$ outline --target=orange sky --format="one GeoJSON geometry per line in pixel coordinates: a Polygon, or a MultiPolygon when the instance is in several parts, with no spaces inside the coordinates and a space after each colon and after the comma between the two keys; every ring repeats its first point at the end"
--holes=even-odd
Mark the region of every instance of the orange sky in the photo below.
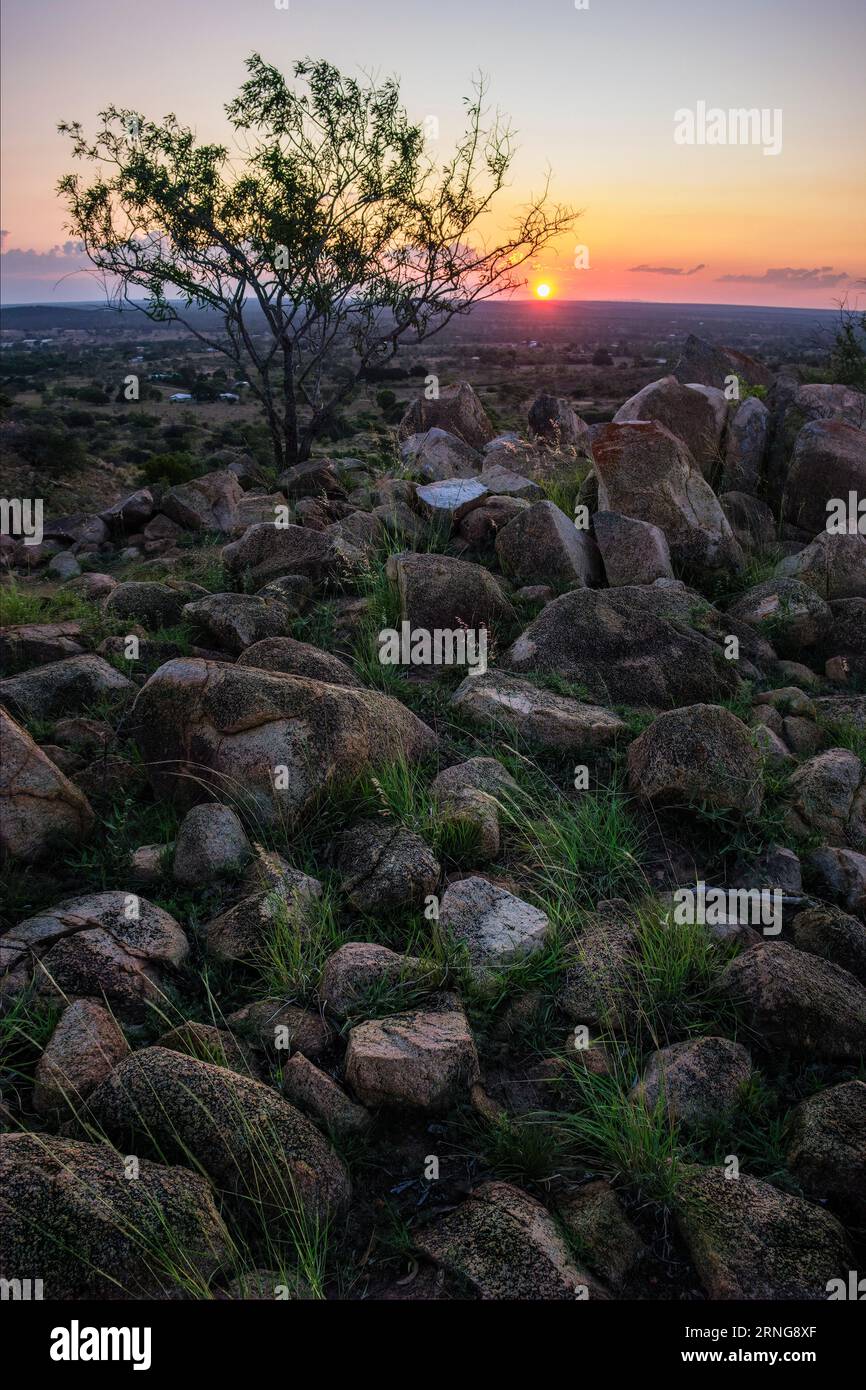
{"type": "Polygon", "coordinates": [[[97,297],[70,246],[53,184],[71,166],[65,143],[55,132],[58,118],[78,118],[92,127],[96,110],[111,101],[159,116],[171,110],[206,138],[226,138],[222,106],[243,80],[243,57],[254,49],[286,69],[303,54],[326,57],[344,69],[397,73],[412,118],[436,115],[444,155],[460,128],[463,98],[479,68],[488,73],[491,99],[513,118],[520,149],[499,211],[503,219],[552,171],[552,195],[585,209],[575,232],[532,268],[531,285],[545,279],[559,298],[632,299],[831,307],[843,296],[866,301],[866,198],[862,136],[866,121],[866,7],[861,0],[728,0],[724,5],[683,0],[592,0],[580,11],[572,0],[436,0],[291,0],[289,11],[277,10],[272,0],[148,0],[42,1],[6,0],[3,41],[3,291],[6,302],[97,297]],[[781,111],[781,150],[766,156],[760,144],[677,145],[674,112],[698,106],[781,111]],[[589,269],[574,268],[577,245],[586,246],[589,269]]]}

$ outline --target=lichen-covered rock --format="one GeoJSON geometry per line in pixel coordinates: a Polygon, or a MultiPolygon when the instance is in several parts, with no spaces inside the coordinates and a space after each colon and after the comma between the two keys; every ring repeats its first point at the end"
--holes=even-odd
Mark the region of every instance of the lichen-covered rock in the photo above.
{"type": "Polygon", "coordinates": [[[343,1138],[364,1133],[370,1127],[372,1117],[366,1109],[352,1101],[335,1081],[298,1051],[289,1059],[282,1071],[282,1089],[288,1100],[309,1116],[328,1132],[343,1138]]]}
{"type": "Polygon", "coordinates": [[[866,986],[866,924],[832,904],[820,902],[795,915],[791,927],[794,944],[799,948],[831,961],[846,970],[866,986]]]}
{"type": "Polygon", "coordinates": [[[757,492],[762,480],[769,435],[771,416],[765,404],[757,397],[751,396],[740,402],[729,416],[726,435],[724,464],[722,472],[722,484],[725,490],[739,490],[753,494],[757,492]]]}
{"type": "Polygon", "coordinates": [[[593,530],[601,555],[608,584],[612,587],[649,585],[660,579],[672,579],[673,575],[669,547],[663,532],[655,525],[609,511],[598,511],[593,518],[593,530]]]}
{"type": "Polygon", "coordinates": [[[701,573],[742,569],[744,558],[718,500],[683,441],[657,421],[605,425],[593,442],[593,455],[599,483],[599,510],[617,512],[658,526],[665,534],[673,561],[701,573]]]}
{"type": "Polygon", "coordinates": [[[568,1246],[549,1213],[535,1198],[506,1182],[488,1182],[475,1189],[457,1209],[415,1232],[415,1247],[428,1258],[470,1282],[482,1299],[510,1301],[576,1301],[609,1297],[601,1284],[573,1262],[568,1246]]]}
{"type": "Polygon", "coordinates": [[[48,996],[105,998],[112,1009],[134,1018],[144,1014],[147,1004],[163,1000],[165,983],[188,956],[189,944],[181,927],[167,912],[135,894],[114,891],[71,897],[13,927],[0,940],[0,956],[10,971],[23,970],[25,981],[31,974],[39,990],[48,996]]]}
{"type": "Polygon", "coordinates": [[[63,841],[74,844],[87,838],[94,824],[94,815],[87,798],[44,753],[25,730],[0,707],[0,854],[5,858],[31,863],[45,858],[63,841]]]}
{"type": "Polygon", "coordinates": [[[74,1110],[126,1055],[129,1048],[123,1033],[109,1011],[95,1000],[78,999],[65,1008],[37,1065],[34,1077],[33,1102],[36,1112],[44,1116],[70,1109],[74,1110]]]}
{"type": "Polygon", "coordinates": [[[481,450],[486,443],[494,438],[495,432],[475,391],[469,383],[462,382],[445,389],[434,399],[416,397],[408,407],[398,426],[398,438],[402,441],[417,433],[436,427],[455,435],[474,449],[481,450]]]}
{"type": "Polygon", "coordinates": [[[729,616],[754,628],[769,639],[781,655],[795,657],[804,649],[814,647],[825,637],[831,626],[832,616],[826,603],[814,589],[798,580],[789,578],[773,578],[753,587],[728,607],[729,616]]]}
{"type": "Polygon", "coordinates": [[[760,760],[747,726],[727,709],[712,705],[694,705],[662,713],[630,746],[628,752],[629,781],[634,791],[644,799],[657,804],[708,805],[755,815],[760,809],[763,797],[760,760]]]}
{"type": "Polygon", "coordinates": [[[866,1220],[866,1082],[854,1079],[823,1090],[801,1102],[790,1117],[788,1128],[789,1147],[787,1158],[788,1167],[805,1191],[816,1200],[827,1201],[845,1219],[861,1226],[866,1220]]]}
{"type": "Polygon", "coordinates": [[[506,652],[502,663],[514,672],[552,672],[587,689],[591,698],[605,703],[665,707],[729,697],[741,686],[735,663],[725,659],[721,648],[687,622],[677,599],[655,587],[629,586],[606,590],[577,589],[550,602],[506,652]]]}
{"type": "Polygon", "coordinates": [[[406,552],[389,558],[388,574],[399,590],[402,619],[409,622],[413,629],[422,629],[432,633],[434,629],[455,630],[463,627],[470,629],[490,626],[513,617],[513,611],[499,584],[485,567],[447,555],[406,552]]]}
{"type": "Polygon", "coordinates": [[[180,827],[175,844],[173,867],[174,878],[184,885],[205,887],[211,885],[218,876],[238,873],[252,856],[252,848],[239,818],[231,807],[217,803],[204,803],[189,810],[180,827]]]}
{"type": "Polygon", "coordinates": [[[417,957],[399,954],[380,944],[351,941],[338,948],[325,963],[319,988],[319,996],[324,1006],[337,1017],[343,1018],[361,1011],[366,997],[382,987],[394,987],[404,984],[408,986],[430,983],[430,967],[417,957]]]}
{"type": "Polygon", "coordinates": [[[504,889],[479,876],[474,875],[452,883],[444,894],[440,910],[439,928],[456,943],[466,948],[470,966],[477,978],[482,981],[513,963],[543,949],[549,934],[550,921],[543,912],[504,889]]]}
{"type": "Polygon", "coordinates": [[[236,475],[228,470],[218,470],[168,489],[160,501],[160,511],[185,529],[231,533],[237,525],[239,505],[244,494],[236,475]]]}
{"type": "Polygon", "coordinates": [[[346,1204],[349,1196],[349,1178],[340,1160],[308,1120],[266,1085],[232,1071],[162,1047],[152,1046],[130,1055],[90,1096],[89,1107],[95,1121],[121,1145],[153,1147],[168,1157],[198,1164],[217,1185],[272,1207],[275,1221],[299,1204],[310,1215],[322,1217],[346,1204]]]}
{"type": "Polygon", "coordinates": [[[718,462],[727,413],[725,398],[721,390],[682,383],[672,374],[650,383],[627,400],[617,411],[613,418],[616,424],[638,421],[657,421],[685,443],[704,475],[718,462]]]}
{"type": "Polygon", "coordinates": [[[720,989],[766,1047],[819,1059],[856,1059],[866,1044],[866,990],[853,976],[839,966],[783,942],[763,942],[742,953],[726,966],[720,978],[720,989]]]}
{"type": "Polygon", "coordinates": [[[237,655],[249,647],[267,638],[287,636],[292,623],[292,612],[277,599],[268,599],[259,594],[227,594],[212,594],[185,605],[182,616],[190,623],[200,639],[209,646],[237,655]]]}
{"type": "Polygon", "coordinates": [[[790,805],[788,820],[792,833],[800,839],[818,834],[826,845],[866,851],[866,772],[860,759],[852,751],[842,748],[831,748],[802,764],[791,777],[788,790],[790,805]]]}
{"type": "Polygon", "coordinates": [[[149,777],[157,793],[189,805],[210,792],[219,799],[231,795],[234,804],[245,807],[265,825],[290,824],[305,812],[324,789],[401,756],[411,760],[434,750],[437,741],[432,731],[397,701],[373,691],[345,688],[312,680],[240,666],[180,658],[160,667],[139,693],[132,716],[149,777]]]}
{"type": "Polygon", "coordinates": [[[569,1234],[577,1243],[588,1263],[613,1291],[623,1292],[648,1256],[648,1249],[636,1228],[625,1214],[616,1193],[609,1183],[599,1180],[569,1190],[556,1201],[557,1214],[569,1234]]]}
{"type": "Polygon", "coordinates": [[[433,781],[430,789],[436,801],[440,824],[452,827],[457,835],[469,836],[475,863],[497,859],[500,847],[500,805],[511,806],[519,796],[519,786],[496,758],[477,757],[443,770],[433,781]]]}
{"type": "Polygon", "coordinates": [[[654,1052],[647,1061],[642,1079],[634,1089],[634,1098],[652,1111],[660,1102],[667,1116],[676,1124],[700,1124],[733,1107],[752,1073],[751,1058],[743,1045],[718,1037],[701,1037],[680,1042],[654,1052]]]}
{"type": "Polygon", "coordinates": [[[502,571],[517,584],[528,584],[536,582],[585,585],[601,583],[602,565],[596,542],[588,532],[580,529],[551,501],[545,499],[520,512],[499,531],[496,540],[496,551],[502,571]]]}
{"type": "Polygon", "coordinates": [[[137,1179],[127,1177],[123,1156],[107,1146],[42,1134],[16,1133],[0,1136],[0,1273],[2,1279],[42,1279],[46,1296],[54,1300],[144,1299],[170,1295],[177,1287],[165,1232],[170,1231],[174,1250],[183,1250],[185,1276],[206,1288],[215,1272],[232,1261],[232,1242],[214,1204],[214,1197],[206,1179],[184,1167],[168,1167],[140,1158],[137,1179]]]}
{"type": "Polygon", "coordinates": [[[464,1098],[478,1076],[478,1061],[471,1029],[462,1010],[455,1005],[438,1009],[417,1010],[362,1023],[351,1029],[346,1057],[346,1078],[354,1093],[367,1106],[396,1106],[435,1112],[447,1110],[464,1098]]]}
{"type": "Polygon", "coordinates": [[[347,664],[331,653],[323,651],[311,644],[286,636],[280,636],[256,641],[238,656],[238,666],[249,666],[268,671],[293,675],[349,687],[362,686],[363,682],[347,664]]]}
{"type": "Polygon", "coordinates": [[[47,719],[65,712],[74,712],[93,704],[101,697],[133,691],[134,687],[128,679],[98,655],[87,653],[47,664],[30,671],[0,681],[0,699],[22,717],[47,719]]]}
{"type": "Polygon", "coordinates": [[[828,504],[834,499],[847,500],[851,491],[861,497],[866,496],[866,430],[837,419],[815,419],[804,425],[797,435],[790,461],[782,502],[783,518],[814,536],[825,528],[829,517],[828,504]]]}
{"type": "Polygon", "coordinates": [[[777,575],[798,580],[813,588],[824,601],[866,597],[866,536],[823,531],[803,550],[781,559],[776,569],[777,575]]]}
{"type": "Polygon", "coordinates": [[[435,891],[441,871],[439,864],[422,838],[402,825],[370,820],[340,834],[335,845],[336,866],[342,880],[342,889],[351,905],[359,911],[373,912],[399,908],[422,908],[427,896],[435,891]]]}
{"type": "Polygon", "coordinates": [[[543,689],[529,681],[498,672],[467,676],[452,696],[451,705],[465,716],[482,725],[498,726],[531,742],[556,751],[574,753],[610,747],[625,731],[625,723],[609,710],[543,689]]]}
{"type": "Polygon", "coordinates": [[[269,888],[243,899],[210,921],[203,930],[208,952],[219,960],[251,963],[266,958],[268,945],[277,930],[294,933],[301,943],[309,933],[309,920],[316,901],[322,896],[322,886],[319,881],[299,871],[289,870],[278,888],[269,888]]]}
{"type": "Polygon", "coordinates": [[[636,982],[639,953],[638,938],[632,925],[618,912],[602,911],[589,920],[578,939],[567,947],[564,970],[557,996],[559,1005],[566,1017],[576,1024],[599,1025],[613,1029],[621,1027],[630,1018],[632,998],[636,982]]]}
{"type": "Polygon", "coordinates": [[[239,580],[247,578],[253,588],[260,590],[269,582],[286,577],[300,577],[315,584],[340,572],[340,562],[331,533],[293,525],[282,527],[264,521],[250,526],[239,539],[224,546],[221,553],[223,562],[228,573],[239,580]]]}
{"type": "Polygon", "coordinates": [[[825,1300],[828,1281],[849,1268],[852,1257],[843,1228],[833,1216],[810,1203],[780,1191],[772,1185],[741,1173],[737,1180],[728,1179],[724,1169],[693,1167],[683,1173],[677,1188],[675,1212],[677,1224],[706,1293],[712,1299],[825,1300]]]}
{"type": "Polygon", "coordinates": [[[149,630],[173,626],[179,622],[184,605],[191,601],[197,586],[189,585],[170,586],[162,583],[125,581],[115,586],[104,601],[103,610],[107,617],[140,625],[149,630]]]}

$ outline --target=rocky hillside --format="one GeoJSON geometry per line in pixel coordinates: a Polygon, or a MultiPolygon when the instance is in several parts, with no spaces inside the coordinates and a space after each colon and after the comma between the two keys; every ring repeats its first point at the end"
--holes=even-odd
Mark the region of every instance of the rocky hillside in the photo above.
{"type": "Polygon", "coordinates": [[[3,537],[3,934],[0,938],[0,1276],[43,1279],[46,1298],[395,1299],[820,1299],[866,1257],[866,398],[842,385],[811,385],[690,338],[674,371],[625,402],[611,423],[587,426],[564,400],[540,395],[521,435],[497,435],[469,383],[414,402],[396,430],[399,465],[385,476],[360,460],[320,457],[288,469],[268,493],[243,455],[186,484],[138,491],[97,515],[46,515],[41,537],[3,537]]]}

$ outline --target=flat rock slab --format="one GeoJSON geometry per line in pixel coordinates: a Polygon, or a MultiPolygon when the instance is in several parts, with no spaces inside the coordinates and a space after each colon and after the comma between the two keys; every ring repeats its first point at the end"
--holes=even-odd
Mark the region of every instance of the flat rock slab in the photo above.
{"type": "Polygon", "coordinates": [[[602,748],[611,745],[626,729],[624,722],[609,710],[547,691],[531,682],[497,672],[488,672],[482,675],[468,676],[453,695],[451,704],[477,722],[498,724],[546,748],[569,753],[602,748]]]}

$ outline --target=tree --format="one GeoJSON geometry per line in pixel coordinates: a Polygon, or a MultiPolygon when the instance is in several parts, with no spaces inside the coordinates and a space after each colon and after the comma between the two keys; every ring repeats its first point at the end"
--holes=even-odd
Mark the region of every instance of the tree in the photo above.
{"type": "Polygon", "coordinates": [[[839,307],[839,325],[830,355],[830,368],[833,381],[855,388],[860,391],[866,391],[866,310],[857,310],[849,308],[844,300],[839,307]]]}
{"type": "Polygon", "coordinates": [[[264,408],[278,468],[303,459],[366,371],[391,359],[403,341],[423,341],[473,304],[520,285],[520,268],[574,221],[571,208],[547,203],[547,187],[519,213],[514,227],[491,247],[482,239],[483,224],[511,169],[516,147],[509,123],[485,112],[483,79],[466,102],[466,130],[444,164],[437,165],[426,149],[422,127],[408,121],[396,80],[356,82],[325,61],[305,59],[293,65],[297,89],[256,53],[247,60],[248,79],[225,109],[239,148],[235,156],[223,145],[202,144],[170,114],[157,124],[134,111],[108,106],[91,141],[77,122],[60,124],[77,158],[95,166],[92,182],[70,173],[58,185],[69,207],[70,227],[116,301],[136,305],[154,320],[180,321],[204,343],[226,354],[264,408]]]}

